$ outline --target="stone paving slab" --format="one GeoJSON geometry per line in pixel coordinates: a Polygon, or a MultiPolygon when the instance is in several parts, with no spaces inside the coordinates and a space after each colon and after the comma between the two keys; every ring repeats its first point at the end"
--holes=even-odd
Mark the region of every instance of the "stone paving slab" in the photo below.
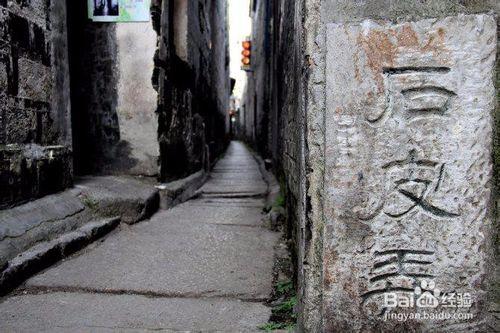
{"type": "Polygon", "coordinates": [[[242,172],[236,171],[234,172],[229,172],[219,173],[213,172],[210,174],[210,178],[212,181],[220,179],[235,181],[244,180],[254,180],[261,175],[254,172],[250,173],[248,172],[242,172]]]}
{"type": "Polygon", "coordinates": [[[105,235],[117,227],[120,221],[119,217],[104,219],[90,222],[76,230],[62,235],[48,242],[42,242],[23,252],[8,262],[0,271],[0,295],[4,295],[20,284],[28,277],[77,251],[88,244],[105,235]]]}
{"type": "Polygon", "coordinates": [[[271,313],[271,309],[259,303],[245,302],[218,298],[202,299],[178,298],[156,298],[133,295],[111,295],[66,292],[32,295],[20,295],[9,298],[0,304],[0,332],[72,332],[136,332],[150,330],[166,331],[225,332],[258,332],[257,326],[266,323],[271,313]]]}
{"type": "Polygon", "coordinates": [[[240,200],[236,199],[228,199],[224,200],[219,200],[215,203],[208,205],[205,200],[194,200],[179,206],[178,208],[171,211],[168,217],[174,220],[180,219],[187,214],[198,217],[190,222],[195,223],[205,223],[223,225],[244,225],[249,226],[262,227],[264,215],[262,213],[263,200],[255,199],[246,205],[240,200]],[[234,200],[236,200],[235,204],[230,203],[234,200]],[[255,205],[260,203],[260,206],[255,205]]]}
{"type": "Polygon", "coordinates": [[[234,183],[226,182],[213,181],[208,183],[202,187],[201,192],[204,194],[218,194],[222,195],[241,194],[245,194],[248,196],[252,196],[265,195],[267,190],[267,186],[264,182],[254,181],[253,184],[241,182],[242,183],[232,182],[234,183]]]}
{"type": "MultiPolygon", "coordinates": [[[[139,292],[155,291],[160,294],[171,295],[232,296],[243,299],[266,299],[272,290],[273,246],[278,242],[279,234],[265,229],[212,224],[215,214],[223,214],[221,208],[206,208],[203,212],[188,209],[190,205],[182,205],[155,215],[153,219],[131,227],[108,238],[104,243],[96,245],[93,249],[61,264],[27,281],[28,287],[79,287],[103,290],[129,290],[139,292]]],[[[243,221],[249,221],[261,212],[255,208],[256,212],[241,215],[237,218],[243,221]]]]}
{"type": "Polygon", "coordinates": [[[7,261],[40,242],[49,240],[67,232],[73,230],[86,223],[93,218],[92,212],[73,194],[68,191],[52,195],[12,208],[0,211],[0,268],[7,261]]]}
{"type": "Polygon", "coordinates": [[[223,159],[218,162],[214,168],[209,181],[201,188],[200,192],[205,196],[226,196],[230,197],[255,196],[263,196],[267,193],[268,187],[260,172],[258,163],[245,146],[240,143],[233,142],[229,147],[227,152],[223,159]]]}
{"type": "Polygon", "coordinates": [[[228,206],[233,207],[231,206],[244,207],[253,207],[261,209],[265,205],[265,200],[260,198],[230,198],[232,199],[224,198],[204,198],[191,201],[191,205],[200,206],[205,206],[218,207],[222,206],[226,207],[228,206]]]}
{"type": "Polygon", "coordinates": [[[129,332],[150,330],[173,331],[245,332],[258,331],[256,326],[268,322],[271,312],[264,304],[272,292],[274,254],[281,235],[263,227],[262,214],[267,185],[258,169],[258,165],[241,143],[232,143],[224,158],[219,162],[225,169],[208,181],[205,188],[214,190],[209,199],[204,195],[168,210],[161,211],[144,223],[122,226],[119,232],[112,234],[103,242],[93,244],[84,251],[32,278],[13,296],[0,303],[0,331],[9,331],[14,327],[22,331],[44,332],[129,332]],[[242,160],[249,171],[244,177],[236,177],[242,160]],[[244,196],[230,199],[226,196],[244,196]],[[263,198],[251,198],[254,194],[263,198]]]}

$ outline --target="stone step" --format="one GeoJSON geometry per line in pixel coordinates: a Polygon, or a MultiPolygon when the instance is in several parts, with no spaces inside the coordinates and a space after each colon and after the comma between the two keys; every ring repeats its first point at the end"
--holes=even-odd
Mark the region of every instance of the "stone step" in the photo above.
{"type": "Polygon", "coordinates": [[[27,278],[84,247],[97,239],[102,237],[117,227],[120,221],[120,217],[115,217],[102,220],[95,221],[88,223],[74,231],[62,235],[48,242],[41,242],[10,260],[5,264],[0,274],[0,295],[5,295],[27,278]]]}
{"type": "Polygon", "coordinates": [[[203,170],[201,170],[185,178],[168,183],[156,186],[160,193],[160,209],[168,209],[186,201],[193,197],[198,195],[198,189],[204,184],[208,177],[208,173],[203,170]]]}
{"type": "Polygon", "coordinates": [[[0,210],[0,267],[20,253],[27,250],[40,242],[48,241],[60,235],[76,229],[95,218],[93,212],[75,194],[70,191],[66,191],[61,193],[50,195],[45,197],[10,209],[0,210]]]}
{"type": "Polygon", "coordinates": [[[132,224],[142,221],[150,217],[159,209],[160,203],[160,198],[159,191],[151,184],[134,177],[118,176],[101,176],[97,177],[86,177],[78,179],[75,186],[75,190],[78,196],[100,216],[108,217],[120,215],[123,223],[132,224]]]}

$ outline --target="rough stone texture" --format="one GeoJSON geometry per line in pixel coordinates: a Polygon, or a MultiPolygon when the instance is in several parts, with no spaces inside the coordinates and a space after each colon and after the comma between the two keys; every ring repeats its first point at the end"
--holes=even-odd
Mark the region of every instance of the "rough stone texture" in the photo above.
{"type": "Polygon", "coordinates": [[[0,209],[7,208],[26,201],[59,191],[72,185],[72,158],[70,149],[64,146],[41,146],[37,144],[32,144],[20,145],[16,144],[12,145],[0,146],[0,209]]]}
{"type": "Polygon", "coordinates": [[[152,80],[159,92],[158,116],[159,120],[158,128],[161,160],[161,181],[168,181],[184,177],[208,166],[222,152],[226,145],[225,137],[228,114],[230,88],[226,9],[226,0],[211,1],[205,0],[183,2],[182,1],[153,1],[153,15],[154,25],[159,37],[158,50],[155,57],[156,69],[152,80]],[[187,24],[174,24],[181,18],[187,19],[187,24]],[[175,22],[170,22],[171,16],[175,22]],[[180,42],[184,45],[175,45],[180,42]]]}
{"type": "Polygon", "coordinates": [[[461,15],[454,17],[397,24],[384,23],[366,20],[358,24],[327,24],[326,99],[326,134],[325,217],[323,323],[325,331],[350,329],[355,331],[404,329],[417,331],[487,329],[490,320],[488,312],[485,279],[490,272],[489,262],[492,254],[491,154],[492,114],[495,106],[493,77],[496,49],[496,21],[491,15],[461,15]],[[389,292],[410,295],[422,280],[434,281],[441,292],[471,293],[473,303],[471,309],[411,309],[412,312],[452,312],[473,313],[474,320],[463,321],[451,319],[438,323],[424,319],[404,322],[384,321],[383,314],[392,310],[384,309],[384,296],[389,292]]]}
{"type": "Polygon", "coordinates": [[[89,212],[78,198],[69,192],[64,192],[60,194],[52,195],[6,210],[0,211],[0,262],[4,262],[11,259],[15,256],[42,241],[47,241],[63,233],[74,229],[89,221],[92,217],[91,211],[89,212]]]}
{"type": "MultiPolygon", "coordinates": [[[[263,304],[273,291],[273,273],[274,261],[281,234],[268,230],[262,220],[263,199],[245,198],[231,199],[216,197],[191,200],[172,209],[157,213],[151,220],[131,226],[124,226],[100,243],[96,243],[73,257],[27,281],[25,285],[0,303],[0,330],[9,330],[13,327],[23,330],[50,331],[120,331],[149,330],[212,332],[257,332],[257,326],[268,322],[272,310],[263,304]]],[[[240,167],[239,159],[246,161],[252,157],[243,144],[234,143],[232,148],[218,164],[224,165],[228,175],[240,167]]],[[[251,170],[254,178],[248,176],[245,182],[250,189],[254,182],[262,180],[254,163],[251,170]]]]}
{"type": "Polygon", "coordinates": [[[101,295],[77,293],[62,293],[14,296],[0,305],[0,330],[5,331],[41,332],[137,332],[150,331],[173,332],[260,332],[256,327],[266,322],[272,310],[261,304],[216,298],[208,299],[172,298],[154,298],[132,295],[101,295]]]}
{"type": "Polygon", "coordinates": [[[116,216],[121,216],[122,221],[129,224],[133,224],[148,218],[154,214],[159,208],[160,200],[159,192],[155,189],[153,185],[138,180],[131,177],[103,176],[99,177],[85,177],[78,180],[76,187],[83,202],[84,202],[100,215],[109,217],[116,216]]]}
{"type": "Polygon", "coordinates": [[[416,20],[429,17],[443,17],[457,15],[463,13],[484,13],[490,10],[500,13],[500,4],[494,0],[471,0],[467,1],[447,0],[428,0],[417,2],[411,1],[371,0],[349,1],[351,0],[330,0],[328,1],[323,1],[321,11],[324,22],[359,22],[369,17],[375,20],[382,19],[388,19],[400,21],[407,21],[416,20]]]}
{"type": "MultiPolygon", "coordinates": [[[[252,141],[263,155],[273,159],[273,166],[284,186],[289,220],[289,236],[294,238],[299,301],[299,331],[318,332],[325,330],[322,319],[333,314],[324,304],[324,264],[329,253],[324,251],[325,227],[324,205],[330,202],[325,189],[325,171],[334,172],[333,168],[325,168],[326,153],[336,157],[340,149],[325,140],[325,131],[332,131],[333,125],[325,119],[328,112],[333,112],[324,97],[332,92],[326,88],[326,42],[334,43],[336,36],[326,37],[326,25],[333,23],[359,23],[368,18],[375,20],[389,20],[396,23],[468,13],[500,12],[498,1],[465,1],[443,0],[410,1],[370,0],[353,1],[335,0],[301,0],[292,5],[285,1],[257,1],[251,11],[253,19],[253,44],[256,48],[252,60],[252,71],[248,75],[248,84],[243,103],[240,127],[246,132],[246,140],[252,141]]],[[[486,288],[496,289],[487,279],[495,280],[490,272],[485,281],[486,288]]],[[[347,83],[356,80],[356,75],[342,78],[347,83]]],[[[491,232],[489,236],[491,240],[497,232],[491,232]]],[[[492,313],[499,307],[491,305],[492,313]]],[[[491,293],[488,297],[494,300],[495,296],[491,293]]],[[[355,57],[346,63],[353,64],[355,57]]],[[[344,52],[337,48],[335,52],[344,52]]]]}
{"type": "Polygon", "coordinates": [[[72,178],[72,161],[67,148],[71,141],[71,134],[69,116],[68,70],[65,3],[60,1],[47,2],[42,1],[22,2],[9,0],[0,3],[0,83],[0,128],[0,209],[11,206],[23,201],[59,191],[70,185],[72,178]],[[61,171],[57,180],[52,181],[52,173],[57,169],[61,171]]]}
{"type": "Polygon", "coordinates": [[[160,191],[160,208],[167,209],[184,202],[190,199],[197,194],[198,189],[204,184],[208,177],[208,174],[204,170],[200,170],[200,171],[194,174],[182,179],[168,183],[156,186],[160,191]]]}
{"type": "Polygon", "coordinates": [[[322,25],[324,21],[320,15],[321,7],[325,2],[321,0],[306,0],[302,7],[310,9],[302,12],[304,24],[303,32],[305,60],[307,69],[302,78],[305,92],[304,112],[306,119],[306,132],[304,142],[304,166],[306,170],[302,186],[303,210],[298,212],[302,222],[298,245],[299,250],[298,259],[299,292],[301,296],[301,300],[299,304],[299,329],[311,331],[321,330],[323,312],[321,308],[323,276],[322,265],[324,221],[323,209],[324,201],[324,176],[326,171],[324,167],[325,149],[324,131],[326,126],[325,117],[325,60],[324,56],[325,42],[325,37],[322,25]]]}
{"type": "Polygon", "coordinates": [[[67,233],[48,242],[43,242],[36,245],[12,259],[0,270],[0,295],[5,295],[15,287],[23,282],[25,279],[80,249],[86,245],[108,233],[116,227],[120,221],[118,217],[109,219],[91,222],[86,224],[75,231],[67,233]]]}

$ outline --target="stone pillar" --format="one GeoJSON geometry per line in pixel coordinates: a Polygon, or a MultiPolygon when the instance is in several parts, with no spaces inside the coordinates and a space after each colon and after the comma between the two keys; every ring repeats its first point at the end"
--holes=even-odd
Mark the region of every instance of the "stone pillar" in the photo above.
{"type": "Polygon", "coordinates": [[[324,210],[325,224],[323,239],[323,331],[445,331],[488,330],[487,282],[491,274],[492,236],[492,137],[495,102],[494,72],[497,40],[495,16],[487,14],[458,15],[438,19],[424,19],[397,23],[369,19],[352,22],[330,23],[325,25],[326,102],[324,210]],[[444,320],[433,320],[434,316],[453,316],[444,320]]]}

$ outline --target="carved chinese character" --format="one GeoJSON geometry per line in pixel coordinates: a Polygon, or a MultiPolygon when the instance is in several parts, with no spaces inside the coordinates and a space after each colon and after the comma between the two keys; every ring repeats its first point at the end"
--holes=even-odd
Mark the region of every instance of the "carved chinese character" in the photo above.
{"type": "Polygon", "coordinates": [[[382,212],[386,215],[392,218],[399,218],[404,216],[409,213],[418,209],[435,217],[448,218],[453,218],[461,215],[456,211],[452,210],[433,203],[433,195],[439,191],[444,177],[446,164],[435,161],[419,158],[416,150],[413,148],[405,159],[390,162],[382,166],[386,176],[386,192],[381,204],[375,211],[370,214],[360,214],[359,217],[364,220],[368,220],[373,218],[382,212]]]}
{"type": "Polygon", "coordinates": [[[373,287],[362,295],[365,301],[372,296],[383,294],[389,292],[413,292],[419,278],[433,278],[434,276],[431,271],[431,265],[435,260],[433,251],[413,249],[390,249],[392,250],[375,251],[374,256],[374,263],[370,275],[369,281],[373,287]]]}
{"type": "Polygon", "coordinates": [[[402,67],[398,68],[383,68],[385,92],[384,98],[374,105],[372,109],[367,111],[366,120],[373,125],[378,125],[383,123],[390,115],[399,110],[405,113],[403,117],[409,122],[422,117],[435,116],[445,116],[453,97],[456,96],[455,92],[449,89],[442,84],[440,79],[450,72],[450,68],[444,67],[402,67]]]}

